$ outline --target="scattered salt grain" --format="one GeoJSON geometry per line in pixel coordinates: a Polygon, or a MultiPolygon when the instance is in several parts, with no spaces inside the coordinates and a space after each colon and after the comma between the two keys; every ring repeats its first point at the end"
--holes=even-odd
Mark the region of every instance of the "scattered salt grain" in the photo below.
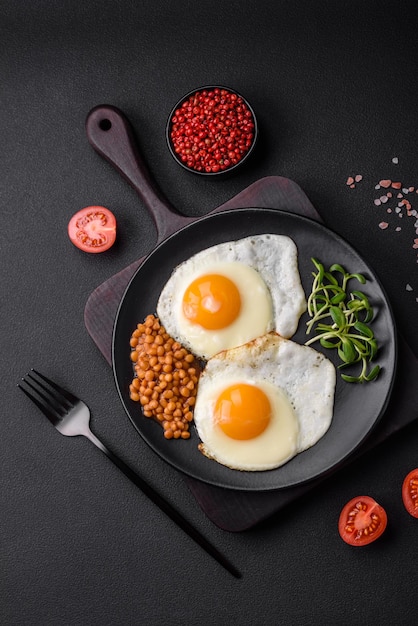
{"type": "Polygon", "coordinates": [[[393,157],[392,159],[392,163],[394,164],[398,164],[399,160],[398,157],[393,157]]]}
{"type": "Polygon", "coordinates": [[[356,187],[356,183],[360,182],[363,178],[363,176],[359,174],[358,174],[354,176],[356,177],[350,176],[348,177],[346,181],[346,185],[353,189],[356,187]]]}
{"type": "Polygon", "coordinates": [[[406,285],[406,289],[407,291],[411,291],[413,290],[410,284],[408,284],[406,285]]]}
{"type": "MultiPolygon", "coordinates": [[[[378,197],[374,198],[373,202],[376,207],[386,204],[395,197],[397,198],[397,206],[393,207],[394,202],[390,202],[384,211],[389,215],[396,213],[397,218],[410,217],[415,217],[415,222],[414,226],[415,234],[415,238],[413,241],[412,248],[418,251],[418,210],[411,206],[414,202],[410,195],[408,200],[405,196],[414,192],[418,194],[418,186],[403,186],[402,182],[396,181],[389,179],[381,179],[374,187],[375,191],[382,190],[386,190],[378,197]]],[[[359,182],[364,179],[362,175],[356,174],[347,178],[346,183],[353,190],[359,182]]],[[[382,231],[390,228],[389,222],[382,221],[377,225],[382,231]]],[[[398,164],[398,157],[392,157],[392,164],[398,164]]],[[[399,232],[403,229],[396,225],[395,232],[399,232]]],[[[418,253],[416,261],[418,262],[418,253]]]]}

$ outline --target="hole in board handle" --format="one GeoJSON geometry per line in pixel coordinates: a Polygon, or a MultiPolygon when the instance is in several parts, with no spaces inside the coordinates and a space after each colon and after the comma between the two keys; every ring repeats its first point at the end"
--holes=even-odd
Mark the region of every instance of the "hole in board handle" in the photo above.
{"type": "Polygon", "coordinates": [[[105,118],[105,119],[100,120],[99,125],[100,129],[104,131],[107,131],[111,129],[112,125],[111,121],[110,120],[105,118]]]}

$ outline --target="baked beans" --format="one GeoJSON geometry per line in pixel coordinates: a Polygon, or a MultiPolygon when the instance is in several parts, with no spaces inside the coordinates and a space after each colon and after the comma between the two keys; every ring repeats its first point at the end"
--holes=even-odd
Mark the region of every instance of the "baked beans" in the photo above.
{"type": "Polygon", "coordinates": [[[135,374],[129,388],[131,400],[141,403],[144,416],[155,420],[162,426],[165,439],[186,439],[190,437],[189,426],[193,419],[193,408],[195,404],[200,368],[195,356],[169,335],[154,315],[148,315],[143,323],[139,323],[130,338],[131,356],[135,374]]]}

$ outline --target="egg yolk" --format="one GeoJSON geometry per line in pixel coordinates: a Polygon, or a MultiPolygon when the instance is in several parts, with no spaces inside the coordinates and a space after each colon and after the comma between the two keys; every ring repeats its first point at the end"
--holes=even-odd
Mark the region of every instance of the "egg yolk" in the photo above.
{"type": "Polygon", "coordinates": [[[183,295],[183,311],[186,318],[191,322],[199,325],[208,330],[217,330],[228,327],[238,317],[241,306],[241,300],[239,291],[235,284],[228,278],[222,275],[214,274],[209,274],[198,277],[190,284],[183,295]]]}
{"type": "Polygon", "coordinates": [[[260,389],[255,386],[247,384],[236,384],[225,389],[218,397],[215,406],[215,421],[226,435],[232,439],[245,440],[252,439],[260,435],[267,427],[270,421],[271,415],[271,407],[270,402],[266,394],[260,389]]]}

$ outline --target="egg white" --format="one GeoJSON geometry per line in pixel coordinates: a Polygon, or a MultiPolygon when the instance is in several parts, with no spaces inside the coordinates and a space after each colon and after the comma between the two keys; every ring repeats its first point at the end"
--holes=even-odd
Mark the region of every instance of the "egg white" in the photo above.
{"type": "Polygon", "coordinates": [[[292,239],[284,235],[262,234],[216,245],[201,251],[176,267],[161,293],[157,305],[157,314],[168,333],[199,357],[208,359],[220,351],[241,345],[272,330],[287,338],[291,337],[296,331],[300,317],[306,309],[306,300],[299,276],[296,246],[292,239]],[[240,292],[242,307],[237,320],[227,328],[217,331],[206,330],[195,324],[191,324],[184,316],[182,306],[183,295],[188,286],[198,277],[210,273],[224,274],[236,284],[240,292]]]}
{"type": "Polygon", "coordinates": [[[203,443],[200,448],[205,455],[232,469],[255,471],[272,469],[286,462],[296,454],[299,430],[298,421],[291,405],[286,395],[282,390],[268,382],[260,380],[256,377],[234,379],[229,376],[220,376],[203,386],[195,419],[196,428],[203,443]],[[255,438],[244,440],[238,440],[227,436],[218,424],[214,423],[213,417],[216,401],[222,391],[235,383],[254,385],[265,393],[270,402],[271,410],[271,419],[265,430],[255,438]]]}
{"type": "Polygon", "coordinates": [[[299,453],[314,445],[327,431],[332,421],[336,375],[334,365],[322,354],[311,348],[280,337],[277,333],[271,332],[244,345],[220,353],[209,360],[200,379],[194,414],[195,426],[202,443],[200,448],[205,455],[230,468],[251,471],[271,469],[281,466],[299,453]],[[293,438],[288,439],[288,432],[284,426],[288,418],[282,418],[282,404],[274,409],[278,414],[271,420],[272,432],[268,428],[258,437],[246,441],[229,439],[224,433],[219,438],[213,417],[213,409],[221,389],[239,381],[244,382],[250,381],[261,388],[275,388],[289,406],[295,422],[293,438]]]}
{"type": "MultiPolygon", "coordinates": [[[[173,294],[171,317],[175,331],[174,337],[197,355],[207,359],[222,350],[231,348],[245,343],[254,337],[262,334],[271,329],[273,316],[271,296],[267,287],[258,272],[251,267],[238,262],[219,262],[206,265],[203,272],[201,268],[193,272],[185,272],[177,282],[177,290],[173,294]],[[183,311],[182,301],[183,295],[190,283],[202,274],[220,274],[230,279],[238,289],[240,295],[241,305],[239,315],[231,324],[224,328],[213,330],[208,330],[186,318],[183,311]]],[[[170,328],[165,324],[166,330],[171,334],[170,328]]],[[[160,310],[161,319],[166,317],[160,310]]]]}

